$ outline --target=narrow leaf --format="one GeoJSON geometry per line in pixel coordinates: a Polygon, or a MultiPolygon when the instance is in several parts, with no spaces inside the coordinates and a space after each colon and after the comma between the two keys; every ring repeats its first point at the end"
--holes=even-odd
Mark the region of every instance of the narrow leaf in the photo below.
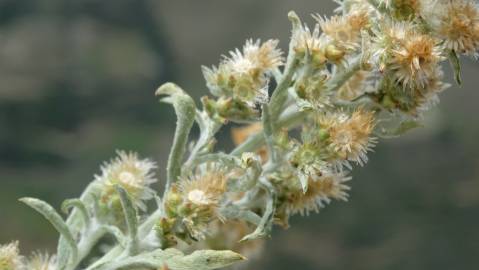
{"type": "Polygon", "coordinates": [[[454,72],[454,76],[456,83],[460,86],[462,85],[461,68],[460,61],[458,56],[454,50],[451,50],[449,54],[449,60],[452,68],[454,72]]]}
{"type": "Polygon", "coordinates": [[[186,94],[180,87],[172,83],[166,83],[159,88],[156,92],[156,95],[167,95],[167,97],[162,99],[163,102],[171,103],[175,110],[177,117],[176,129],[172,147],[169,155],[167,167],[167,181],[165,191],[168,191],[171,184],[177,180],[181,173],[181,168],[189,134],[195,120],[196,112],[196,107],[194,102],[191,97],[186,94]]]}
{"type": "MultiPolygon", "coordinates": [[[[95,206],[98,205],[98,198],[100,193],[102,189],[101,185],[96,181],[92,181],[86,188],[80,197],[80,200],[84,202],[84,204],[91,205],[95,206]]],[[[57,252],[57,266],[58,270],[64,270],[68,263],[70,256],[70,250],[69,245],[65,238],[61,235],[58,243],[57,252]]],[[[71,212],[69,216],[66,221],[66,223],[71,232],[72,235],[76,235],[81,232],[82,219],[81,214],[79,210],[75,208],[71,212]]],[[[94,207],[94,216],[98,212],[94,207]]]]}
{"type": "Polygon", "coordinates": [[[79,199],[68,199],[63,202],[61,208],[64,213],[67,214],[71,208],[77,208],[84,222],[85,227],[88,227],[90,223],[90,216],[86,207],[84,203],[79,199]]]}
{"type": "Polygon", "coordinates": [[[134,255],[138,253],[139,240],[138,242],[138,224],[137,213],[132,201],[131,201],[130,197],[126,191],[118,185],[115,187],[120,197],[121,203],[127,226],[128,232],[128,253],[134,255]]]}
{"type": "Polygon", "coordinates": [[[104,264],[98,268],[94,268],[99,270],[140,269],[162,269],[164,266],[166,269],[179,270],[213,270],[229,266],[240,261],[245,260],[245,258],[239,254],[231,251],[221,251],[207,250],[195,251],[194,253],[185,256],[181,251],[174,249],[169,249],[163,250],[159,249],[154,251],[104,264]]]}
{"type": "MultiPolygon", "coordinates": [[[[229,266],[235,263],[242,261],[246,259],[245,257],[235,252],[226,250],[225,251],[203,250],[199,250],[201,251],[196,251],[191,254],[186,256],[180,261],[179,266],[183,265],[188,266],[194,266],[190,269],[199,269],[210,270],[217,269],[229,266]]],[[[174,269],[176,268],[173,262],[169,264],[171,264],[171,268],[174,269]]]]}
{"type": "Polygon", "coordinates": [[[66,224],[61,217],[55,210],[54,208],[45,202],[38,199],[32,198],[21,198],[20,201],[31,207],[45,217],[55,228],[65,240],[70,247],[72,256],[71,260],[76,262],[78,255],[78,248],[73,236],[71,232],[66,224]]]}
{"type": "Polygon", "coordinates": [[[381,128],[379,131],[378,136],[386,139],[399,137],[399,136],[404,134],[416,128],[424,126],[422,124],[416,120],[403,120],[405,121],[400,122],[398,126],[392,129],[381,128]]]}
{"type": "Polygon", "coordinates": [[[257,215],[257,214],[250,210],[241,209],[240,207],[231,204],[226,206],[225,206],[220,209],[220,212],[223,217],[227,219],[234,219],[243,220],[252,224],[259,225],[261,221],[261,217],[257,215]]]}

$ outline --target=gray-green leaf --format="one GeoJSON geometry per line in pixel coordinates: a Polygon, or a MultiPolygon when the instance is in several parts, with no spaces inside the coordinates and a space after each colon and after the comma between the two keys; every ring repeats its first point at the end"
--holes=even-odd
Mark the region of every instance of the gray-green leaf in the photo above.
{"type": "Polygon", "coordinates": [[[455,80],[458,85],[462,85],[461,68],[460,61],[458,56],[454,50],[451,50],[449,54],[449,60],[452,68],[454,72],[454,76],[455,80]]]}
{"type": "Polygon", "coordinates": [[[19,200],[34,209],[45,217],[55,228],[65,240],[70,247],[72,256],[71,261],[76,261],[78,256],[78,248],[73,236],[71,232],[66,224],[61,217],[55,210],[54,208],[47,203],[38,199],[32,198],[22,198],[19,200]]]}
{"type": "Polygon", "coordinates": [[[211,270],[226,267],[240,261],[245,260],[243,256],[237,253],[230,251],[219,251],[207,250],[195,251],[194,253],[185,256],[181,251],[174,249],[163,250],[159,249],[154,251],[108,263],[107,263],[97,269],[100,270],[108,270],[147,269],[156,269],[164,267],[173,270],[211,270]]]}
{"type": "Polygon", "coordinates": [[[127,226],[129,239],[128,240],[128,250],[129,254],[133,254],[134,255],[138,253],[138,248],[139,244],[138,237],[138,222],[137,213],[132,201],[131,201],[130,197],[126,191],[121,186],[117,185],[115,187],[120,197],[121,203],[127,226]]]}
{"type": "Polygon", "coordinates": [[[188,95],[178,86],[172,83],[166,83],[159,88],[156,92],[156,95],[168,95],[161,101],[172,104],[177,115],[177,124],[173,143],[168,160],[167,169],[167,181],[165,191],[169,190],[170,185],[181,175],[181,168],[189,134],[195,120],[196,112],[196,106],[192,98],[188,95]]]}

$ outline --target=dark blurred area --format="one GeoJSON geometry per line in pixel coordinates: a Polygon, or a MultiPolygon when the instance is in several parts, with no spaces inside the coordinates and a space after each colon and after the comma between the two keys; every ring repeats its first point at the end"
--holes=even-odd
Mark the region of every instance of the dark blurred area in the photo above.
{"type": "MultiPolygon", "coordinates": [[[[152,93],[164,81],[175,81],[196,98],[207,93],[199,66],[216,64],[222,55],[232,48],[241,46],[246,38],[279,38],[284,49],[287,45],[290,29],[286,14],[288,10],[295,9],[307,22],[311,23],[310,13],[330,14],[336,5],[331,1],[244,0],[240,1],[156,1],[124,0],[110,1],[88,0],[0,0],[0,244],[18,239],[24,252],[46,248],[53,252],[57,236],[54,230],[38,215],[16,201],[21,196],[39,197],[58,207],[63,199],[77,196],[99,170],[99,164],[113,156],[116,149],[135,150],[144,156],[156,159],[159,164],[159,178],[164,179],[166,159],[173,134],[175,118],[170,106],[160,104],[152,93]]],[[[248,269],[332,269],[410,269],[479,269],[479,126],[478,85],[479,63],[465,58],[463,68],[464,84],[461,88],[454,86],[441,96],[443,102],[428,114],[424,127],[398,139],[381,142],[365,167],[354,170],[350,203],[332,203],[318,215],[294,218],[290,230],[276,229],[261,260],[252,262],[248,269]]],[[[220,132],[221,142],[230,139],[226,128],[220,132]]],[[[219,147],[230,147],[226,142],[219,147]]]]}

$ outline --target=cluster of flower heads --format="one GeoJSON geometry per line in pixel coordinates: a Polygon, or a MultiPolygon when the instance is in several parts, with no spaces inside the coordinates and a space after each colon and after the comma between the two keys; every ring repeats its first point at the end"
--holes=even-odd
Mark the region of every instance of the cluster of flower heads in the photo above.
{"type": "MultiPolygon", "coordinates": [[[[278,192],[276,203],[276,221],[280,224],[287,225],[287,217],[292,214],[317,211],[333,199],[346,200],[348,187],[344,183],[350,179],[347,170],[351,170],[353,164],[364,165],[368,159],[367,154],[377,142],[377,137],[389,132],[395,136],[397,130],[386,131],[383,123],[398,120],[419,121],[426,110],[439,101],[438,94],[450,86],[443,81],[443,63],[449,59],[456,74],[456,80],[460,83],[459,56],[476,56],[479,48],[479,16],[477,3],[469,0],[338,0],[337,14],[329,18],[313,14],[316,23],[313,28],[299,22],[293,30],[288,58],[283,61],[282,54],[276,47],[247,42],[242,53],[236,50],[217,67],[203,69],[208,87],[218,99],[216,104],[206,97],[209,102],[205,107],[212,117],[222,111],[221,117],[237,123],[254,122],[248,126],[233,129],[234,143],[241,144],[261,129],[259,107],[268,100],[269,80],[274,80],[280,85],[288,70],[294,70],[288,86],[289,99],[285,102],[306,112],[299,139],[289,131],[278,130],[273,139],[274,146],[281,156],[282,168],[266,177],[278,192]],[[242,118],[232,104],[224,105],[223,99],[238,100],[247,107],[242,118]],[[269,59],[278,59],[268,68],[255,69],[267,54],[269,59]],[[258,83],[243,89],[237,85],[249,85],[238,81],[258,83]],[[285,73],[277,75],[275,70],[283,64],[285,73]],[[349,73],[343,80],[336,78],[349,73]]],[[[256,151],[266,165],[271,155],[263,146],[256,151]]]]}
{"type": "Polygon", "coordinates": [[[12,242],[12,243],[0,246],[0,269],[3,270],[56,270],[56,257],[46,254],[38,253],[34,253],[29,257],[27,258],[20,255],[19,252],[18,242],[12,242]]]}
{"type": "Polygon", "coordinates": [[[239,50],[231,51],[229,56],[224,56],[222,61],[218,67],[209,68],[203,66],[203,72],[211,93],[221,98],[215,104],[216,113],[225,118],[231,117],[237,113],[241,113],[236,118],[243,118],[245,109],[250,108],[249,112],[253,114],[257,113],[254,109],[255,104],[259,104],[268,102],[268,92],[269,76],[279,68],[283,63],[282,52],[277,48],[278,44],[278,40],[269,40],[263,43],[259,40],[255,41],[249,39],[244,46],[242,51],[239,50]]]}
{"type": "MultiPolygon", "coordinates": [[[[458,84],[460,80],[460,56],[477,56],[479,45],[479,9],[476,2],[469,0],[336,0],[340,6],[332,18],[314,15],[315,24],[312,28],[302,23],[295,14],[290,14],[293,28],[288,56],[284,57],[277,40],[259,41],[248,40],[242,50],[236,49],[222,59],[219,65],[211,68],[202,67],[207,86],[213,97],[203,97],[203,111],[197,110],[195,119],[200,127],[200,139],[192,144],[188,159],[172,151],[170,163],[180,167],[161,199],[151,186],[155,181],[155,163],[147,159],[140,159],[137,154],[119,151],[116,158],[104,164],[92,184],[94,206],[84,210],[93,212],[95,226],[107,226],[108,231],[121,238],[129,229],[128,218],[133,219],[125,209],[125,199],[121,190],[126,192],[139,218],[154,227],[141,241],[155,239],[146,246],[174,247],[186,250],[204,248],[233,250],[252,256],[262,248],[262,241],[248,241],[267,235],[274,223],[287,228],[290,216],[318,211],[334,200],[348,201],[350,173],[354,165],[364,165],[368,160],[368,154],[376,144],[378,137],[399,135],[419,121],[424,111],[438,102],[438,94],[449,86],[443,79],[442,63],[449,59],[458,84]],[[240,125],[232,128],[232,138],[237,147],[231,154],[214,153],[214,134],[228,121],[240,125]],[[148,218],[148,200],[157,199],[158,209],[148,218]],[[275,86],[272,96],[267,93],[275,86]]],[[[28,259],[20,257],[16,243],[0,247],[0,270],[55,270],[56,257],[38,254],[28,259]]],[[[164,100],[174,104],[177,110],[186,105],[176,104],[173,96],[164,100]]],[[[176,150],[185,148],[188,135],[183,134],[186,139],[176,150]]],[[[75,237],[81,237],[86,232],[76,231],[75,237]]],[[[190,97],[180,93],[183,102],[190,97]]]]}

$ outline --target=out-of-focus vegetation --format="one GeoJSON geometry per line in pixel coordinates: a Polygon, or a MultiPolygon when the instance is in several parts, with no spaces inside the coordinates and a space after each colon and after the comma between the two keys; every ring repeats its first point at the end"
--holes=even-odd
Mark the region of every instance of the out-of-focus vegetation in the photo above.
{"type": "MultiPolygon", "coordinates": [[[[166,80],[176,80],[196,98],[206,93],[200,70],[200,64],[209,65],[215,63],[221,54],[243,42],[247,38],[261,38],[280,37],[285,48],[289,28],[285,13],[293,8],[304,17],[311,12],[330,13],[334,5],[328,1],[288,1],[284,0],[244,1],[154,1],[120,0],[113,2],[93,0],[53,0],[47,1],[1,0],[0,9],[0,244],[18,238],[24,251],[55,246],[56,234],[39,216],[17,202],[17,198],[27,195],[42,198],[57,206],[65,198],[76,196],[98,171],[99,164],[113,155],[115,149],[135,150],[160,161],[159,178],[164,180],[164,166],[174,127],[174,114],[168,106],[160,106],[153,95],[155,88],[166,80]]],[[[350,204],[334,204],[308,219],[293,220],[293,229],[286,231],[276,230],[274,240],[269,242],[262,259],[251,265],[251,269],[476,269],[479,250],[479,123],[476,118],[479,113],[477,84],[478,62],[468,61],[463,67],[465,86],[445,92],[439,107],[429,115],[427,126],[400,139],[380,144],[367,167],[355,171],[350,204]]],[[[229,136],[228,130],[222,130],[223,138],[229,136]]]]}

